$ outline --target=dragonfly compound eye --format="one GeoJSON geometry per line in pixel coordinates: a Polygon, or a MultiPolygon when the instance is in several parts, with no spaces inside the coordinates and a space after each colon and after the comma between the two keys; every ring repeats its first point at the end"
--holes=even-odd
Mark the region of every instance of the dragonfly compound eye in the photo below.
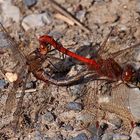
{"type": "Polygon", "coordinates": [[[135,73],[136,73],[134,68],[132,67],[134,66],[128,65],[124,68],[122,75],[122,79],[124,82],[129,83],[135,81],[134,78],[135,80],[135,73]]]}
{"type": "Polygon", "coordinates": [[[48,48],[42,45],[40,45],[39,50],[40,54],[44,55],[48,53],[48,48]]]}

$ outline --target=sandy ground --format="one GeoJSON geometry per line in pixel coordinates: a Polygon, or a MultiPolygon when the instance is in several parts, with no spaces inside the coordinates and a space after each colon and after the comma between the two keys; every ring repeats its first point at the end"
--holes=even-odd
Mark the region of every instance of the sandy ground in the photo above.
{"type": "MultiPolygon", "coordinates": [[[[44,34],[48,34],[52,36],[66,48],[81,55],[91,58],[94,58],[98,49],[107,37],[113,25],[114,29],[108,40],[102,53],[101,52],[103,58],[113,57],[111,53],[119,51],[140,41],[140,0],[85,0],[57,0],[58,3],[67,11],[72,14],[75,19],[78,19],[78,24],[70,16],[63,13],[49,1],[45,0],[37,1],[37,3],[32,6],[28,7],[26,2],[20,0],[6,1],[2,0],[0,3],[0,8],[1,12],[0,16],[0,20],[9,33],[20,45],[13,45],[19,48],[20,52],[13,50],[9,47],[4,47],[0,46],[5,53],[1,55],[0,63],[2,68],[0,78],[4,83],[1,82],[0,95],[0,139],[5,140],[9,139],[12,140],[69,140],[99,140],[97,139],[109,140],[117,138],[128,140],[133,129],[132,122],[138,122],[140,116],[139,109],[139,89],[132,90],[124,84],[118,85],[118,81],[115,84],[109,83],[105,80],[93,80],[94,77],[85,82],[81,81],[77,84],[62,87],[49,83],[45,83],[35,78],[31,72],[26,82],[25,94],[24,96],[22,105],[18,104],[23,94],[22,87],[23,89],[29,66],[26,64],[27,60],[25,56],[27,56],[39,46],[38,37],[44,34]],[[21,81],[18,83],[14,83],[7,81],[6,72],[15,73],[19,76],[21,81]],[[10,100],[8,104],[6,102],[8,96],[11,96],[10,100]],[[79,22],[83,24],[79,26],[79,22]],[[23,55],[21,59],[21,51],[23,55]],[[16,123],[18,119],[18,125],[16,123]],[[97,124],[99,121],[99,127],[97,124]]],[[[49,74],[58,80],[79,74],[82,69],[88,69],[87,66],[71,58],[67,57],[65,59],[59,60],[50,60],[58,69],[54,68],[49,62],[48,59],[40,66],[49,74]]],[[[137,69],[139,66],[139,48],[137,47],[114,58],[122,68],[127,64],[133,64],[137,69]]],[[[61,58],[57,50],[50,55],[61,58]]],[[[33,64],[33,67],[38,67],[37,63],[32,63],[31,60],[29,64],[33,64]]],[[[132,133],[132,139],[136,140],[135,134],[132,133]]]]}

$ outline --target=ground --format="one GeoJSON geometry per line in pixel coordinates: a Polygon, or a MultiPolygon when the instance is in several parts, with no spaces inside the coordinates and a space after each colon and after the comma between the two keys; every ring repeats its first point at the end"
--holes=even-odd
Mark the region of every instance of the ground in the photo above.
{"type": "MultiPolygon", "coordinates": [[[[133,140],[140,139],[136,133],[140,133],[139,128],[132,126],[132,122],[138,122],[140,116],[139,109],[139,89],[131,89],[124,84],[118,84],[118,81],[114,84],[110,83],[106,80],[95,80],[96,77],[90,78],[86,80],[82,80],[77,84],[70,86],[58,86],[48,82],[44,82],[34,77],[32,72],[36,68],[41,67],[52,76],[59,80],[67,78],[79,74],[83,70],[88,70],[88,66],[69,57],[63,58],[56,50],[50,54],[63,60],[48,59],[41,65],[33,61],[29,58],[29,54],[39,47],[38,37],[45,34],[49,34],[66,48],[72,51],[89,58],[95,58],[97,50],[103,43],[107,37],[113,26],[113,31],[104,47],[105,48],[101,54],[103,58],[113,57],[122,68],[127,64],[133,64],[137,69],[139,66],[139,48],[132,49],[116,57],[111,56],[111,53],[121,50],[139,42],[140,40],[140,1],[136,0],[70,0],[57,0],[56,2],[66,10],[62,11],[50,0],[35,1],[17,0],[0,0],[0,21],[9,33],[19,45],[14,44],[18,49],[11,49],[11,47],[3,47],[10,45],[2,42],[3,34],[0,34],[1,39],[0,52],[1,57],[0,64],[1,64],[0,85],[0,139],[4,140],[8,139],[13,140],[19,139],[28,140],[77,140],[100,139],[104,140],[119,139],[130,139],[130,134],[133,140]],[[6,74],[8,72],[19,76],[18,82],[10,82],[6,74]],[[23,94],[22,88],[24,87],[24,83],[26,83],[25,93],[22,105],[18,104],[23,94]],[[26,82],[25,81],[30,64],[31,72],[26,82]],[[68,11],[74,18],[67,14],[63,11],[68,11]],[[56,66],[55,69],[49,62],[56,66]],[[78,19],[78,22],[73,19],[78,19]],[[7,100],[8,95],[10,100],[7,100]],[[97,124],[99,121],[99,127],[97,124]]],[[[93,73],[95,72],[92,67],[93,73]]]]}

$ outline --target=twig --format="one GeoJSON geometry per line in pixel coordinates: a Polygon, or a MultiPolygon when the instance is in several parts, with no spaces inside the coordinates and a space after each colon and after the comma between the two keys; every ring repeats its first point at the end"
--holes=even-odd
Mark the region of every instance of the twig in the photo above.
{"type": "Polygon", "coordinates": [[[65,16],[59,13],[55,14],[54,17],[55,17],[68,23],[68,24],[73,26],[75,24],[72,20],[65,16]]]}
{"type": "MultiPolygon", "coordinates": [[[[37,91],[37,89],[27,89],[26,88],[25,93],[29,93],[37,91]]],[[[24,92],[21,90],[16,91],[19,93],[20,93],[24,92]]]]}
{"type": "Polygon", "coordinates": [[[90,33],[90,30],[86,27],[79,21],[70,13],[67,11],[56,2],[53,0],[48,0],[51,4],[53,8],[57,10],[57,11],[61,13],[67,17],[80,27],[85,31],[88,33],[90,33]]]}

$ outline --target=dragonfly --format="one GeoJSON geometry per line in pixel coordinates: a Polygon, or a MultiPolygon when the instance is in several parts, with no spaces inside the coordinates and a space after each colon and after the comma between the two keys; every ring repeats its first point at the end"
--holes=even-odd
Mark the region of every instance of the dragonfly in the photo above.
{"type": "Polygon", "coordinates": [[[111,31],[101,47],[100,48],[97,53],[97,57],[96,60],[84,57],[77,54],[63,47],[63,45],[54,40],[51,36],[47,35],[40,36],[39,38],[40,48],[47,47],[48,44],[52,45],[53,47],[64,54],[69,56],[84,63],[89,66],[89,68],[93,70],[100,76],[105,76],[109,80],[114,81],[118,81],[120,80],[127,85],[132,85],[139,88],[140,86],[140,69],[137,69],[137,70],[130,64],[125,65],[127,66],[122,67],[119,63],[115,61],[114,57],[115,57],[126,51],[131,50],[138,47],[140,44],[140,42],[131,46],[127,48],[116,52],[110,55],[112,57],[106,58],[107,59],[102,58],[102,54],[104,47],[104,45],[113,30],[113,28],[112,27],[111,31]]]}
{"type": "MultiPolygon", "coordinates": [[[[48,47],[48,45],[50,45],[56,49],[64,54],[69,56],[83,63],[88,66],[88,68],[94,72],[98,75],[98,78],[95,78],[94,84],[86,89],[92,89],[84,94],[88,96],[85,97],[85,107],[87,111],[88,109],[90,113],[94,106],[95,107],[99,109],[105,110],[111,112],[115,111],[114,112],[122,118],[126,118],[127,122],[129,121],[131,126],[134,126],[135,119],[131,113],[131,111],[129,105],[129,97],[130,89],[133,88],[140,88],[140,68],[136,69],[133,65],[129,64],[122,66],[115,59],[121,55],[126,52],[129,52],[139,47],[140,46],[140,42],[137,43],[126,48],[112,53],[106,57],[104,59],[104,52],[106,52],[106,47],[105,47],[108,40],[114,29],[112,26],[110,33],[108,35],[105,40],[97,51],[96,57],[95,59],[87,58],[83,56],[77,54],[67,49],[61,44],[54,40],[52,36],[46,35],[40,36],[39,41],[41,49],[42,48],[48,47]],[[102,84],[106,85],[111,86],[109,94],[105,94],[103,91],[103,87],[107,87],[102,84]],[[101,97],[104,97],[104,101],[108,96],[107,101],[108,102],[101,101],[101,97]]],[[[43,82],[44,80],[43,76],[45,75],[43,71],[42,72],[42,78],[43,82]]],[[[109,88],[106,88],[106,93],[107,92],[109,88]]]]}
{"type": "Polygon", "coordinates": [[[54,66],[55,70],[56,68],[50,61],[51,59],[54,60],[56,59],[62,61],[60,58],[57,58],[48,53],[52,52],[52,50],[48,49],[41,48],[41,47],[36,49],[32,52],[30,54],[26,55],[20,50],[19,45],[9,34],[2,24],[1,22],[0,25],[0,52],[1,60],[0,70],[3,75],[3,76],[7,78],[5,74],[10,73],[17,75],[17,76],[11,83],[11,88],[8,94],[7,101],[6,99],[5,112],[6,114],[11,113],[14,106],[16,106],[16,110],[13,115],[14,117],[14,127],[17,127],[19,119],[20,114],[21,116],[22,109],[22,105],[24,94],[25,96],[26,83],[30,74],[32,73],[36,78],[37,80],[41,80],[42,78],[42,74],[41,76],[42,70],[45,74],[44,78],[45,78],[44,82],[48,84],[53,84],[59,86],[66,86],[75,84],[81,80],[84,76],[91,75],[93,76],[93,72],[89,71],[84,71],[77,75],[61,79],[56,79],[52,77],[50,73],[46,73],[42,66],[42,64],[46,61],[54,66]],[[16,103],[16,93],[18,89],[21,84],[23,85],[22,88],[22,93],[17,104],[16,103]],[[12,61],[11,65],[9,66],[7,62],[12,61]],[[7,59],[8,56],[8,61],[7,59]]]}

